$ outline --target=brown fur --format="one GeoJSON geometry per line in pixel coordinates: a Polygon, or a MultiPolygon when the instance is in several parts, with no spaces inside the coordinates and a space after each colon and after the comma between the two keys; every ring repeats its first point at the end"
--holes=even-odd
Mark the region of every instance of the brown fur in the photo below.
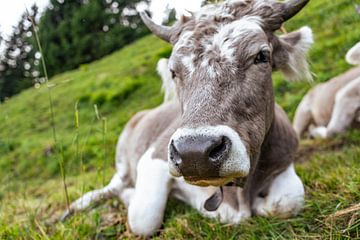
{"type": "MultiPolygon", "coordinates": [[[[261,150],[258,156],[259,161],[256,166],[253,166],[253,172],[250,176],[245,186],[245,191],[247,194],[247,199],[251,202],[258,194],[265,195],[268,188],[273,178],[289,166],[293,162],[298,143],[296,135],[287,116],[279,106],[276,105],[274,121],[262,145],[261,150]]],[[[129,124],[123,131],[132,131],[132,136],[124,147],[127,151],[125,158],[136,164],[140,157],[151,146],[155,146],[155,151],[152,157],[156,159],[167,159],[167,145],[172,134],[180,125],[179,116],[180,104],[175,101],[160,106],[143,114],[141,119],[136,126],[132,130],[132,124],[129,124]]],[[[231,187],[224,188],[224,196],[231,195],[231,187]]],[[[225,197],[225,201],[228,201],[231,205],[236,206],[236,200],[225,197]]],[[[136,168],[132,168],[131,176],[136,176],[136,168]]],[[[138,116],[135,116],[135,120],[138,120],[138,116]]]]}

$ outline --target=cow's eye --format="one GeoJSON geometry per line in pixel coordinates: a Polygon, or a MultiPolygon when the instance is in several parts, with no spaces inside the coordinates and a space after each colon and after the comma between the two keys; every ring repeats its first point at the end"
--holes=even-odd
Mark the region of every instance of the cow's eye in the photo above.
{"type": "Polygon", "coordinates": [[[256,57],[254,62],[255,64],[268,63],[270,60],[270,52],[266,50],[261,50],[256,57]]]}
{"type": "Polygon", "coordinates": [[[174,70],[170,70],[172,77],[172,79],[175,79],[176,77],[177,76],[175,71],[174,70]]]}

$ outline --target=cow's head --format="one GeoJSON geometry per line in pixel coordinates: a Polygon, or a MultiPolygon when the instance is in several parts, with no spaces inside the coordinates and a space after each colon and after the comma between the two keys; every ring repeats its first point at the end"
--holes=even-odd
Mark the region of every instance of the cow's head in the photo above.
{"type": "Polygon", "coordinates": [[[169,65],[176,88],[182,111],[181,127],[171,137],[169,145],[169,163],[171,175],[182,176],[190,183],[200,185],[222,185],[235,178],[247,176],[257,160],[264,140],[272,124],[274,116],[274,97],[272,85],[272,70],[281,69],[288,78],[311,77],[306,60],[305,54],[312,42],[312,32],[306,26],[299,31],[278,37],[274,33],[285,22],[301,10],[309,0],[292,0],[281,4],[275,0],[229,0],[222,3],[205,6],[191,17],[182,19],[170,27],[156,25],[145,12],[141,14],[144,22],[154,34],[173,45],[173,50],[169,61],[169,65]]]}

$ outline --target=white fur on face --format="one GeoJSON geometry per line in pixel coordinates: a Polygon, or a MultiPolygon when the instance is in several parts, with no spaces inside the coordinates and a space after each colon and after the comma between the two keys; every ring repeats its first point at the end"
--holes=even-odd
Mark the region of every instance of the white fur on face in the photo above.
{"type": "Polygon", "coordinates": [[[159,60],[157,64],[157,71],[160,76],[162,80],[162,89],[164,93],[164,102],[167,102],[172,101],[176,99],[176,87],[174,82],[172,79],[171,73],[168,66],[168,59],[163,58],[159,60]]]}
{"type": "MultiPolygon", "coordinates": [[[[195,32],[191,31],[186,31],[180,36],[179,41],[175,44],[173,52],[180,55],[182,63],[186,68],[190,76],[194,73],[197,67],[205,69],[208,74],[208,77],[213,78],[219,76],[222,72],[221,70],[210,64],[211,58],[205,56],[209,53],[216,51],[220,57],[230,63],[236,61],[235,57],[237,46],[236,42],[244,36],[251,32],[261,32],[262,30],[261,26],[262,22],[261,18],[256,16],[246,16],[238,20],[237,20],[225,25],[220,25],[217,33],[212,36],[207,36],[202,41],[203,49],[205,49],[203,61],[201,62],[199,66],[195,66],[194,60],[196,56],[194,54],[184,55],[180,54],[178,50],[185,49],[189,50],[189,46],[192,46],[192,38],[195,32]]],[[[169,66],[173,66],[171,62],[169,66]]],[[[236,69],[229,69],[234,71],[236,69]]]]}
{"type": "Polygon", "coordinates": [[[220,28],[218,32],[214,35],[210,45],[204,48],[210,51],[215,49],[215,47],[218,47],[220,51],[220,56],[221,56],[227,59],[232,63],[235,59],[235,55],[236,47],[235,42],[239,41],[240,38],[250,32],[262,32],[261,24],[262,26],[262,21],[260,17],[244,17],[239,20],[234,21],[220,28]]]}
{"type": "Polygon", "coordinates": [[[273,216],[284,217],[284,218],[297,215],[299,211],[303,208],[305,191],[302,182],[295,172],[294,166],[292,163],[287,169],[276,177],[273,181],[270,187],[268,195],[264,198],[260,197],[257,197],[253,205],[257,215],[264,216],[273,216]]]}
{"type": "Polygon", "coordinates": [[[360,42],[359,42],[348,51],[346,55],[346,60],[349,64],[356,65],[360,64],[360,42]]]}
{"type": "MultiPolygon", "coordinates": [[[[231,142],[231,148],[229,156],[222,164],[221,168],[219,172],[219,176],[224,178],[231,177],[231,178],[238,177],[243,177],[248,175],[250,170],[250,158],[244,144],[240,138],[237,132],[227,126],[223,125],[216,126],[207,126],[196,128],[183,128],[179,129],[175,132],[171,138],[170,142],[173,141],[176,143],[176,141],[184,137],[188,137],[190,136],[194,138],[201,136],[211,137],[214,136],[225,136],[229,138],[231,142]]],[[[172,162],[173,161],[169,161],[169,170],[172,175],[176,177],[182,176],[176,169],[172,162]]]]}

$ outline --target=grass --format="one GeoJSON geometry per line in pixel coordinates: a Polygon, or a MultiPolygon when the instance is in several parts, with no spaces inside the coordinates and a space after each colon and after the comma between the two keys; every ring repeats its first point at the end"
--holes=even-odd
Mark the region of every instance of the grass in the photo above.
{"type": "MultiPolygon", "coordinates": [[[[84,192],[100,187],[109,180],[114,171],[112,165],[116,140],[124,125],[133,114],[142,109],[153,107],[161,103],[160,81],[155,72],[155,66],[158,59],[169,55],[172,47],[152,36],[148,36],[129,46],[99,61],[83,66],[76,70],[56,76],[50,82],[57,136],[63,146],[64,166],[66,173],[69,198],[73,201],[84,192]]],[[[126,224],[126,212],[122,204],[115,199],[89,212],[80,214],[63,223],[52,223],[66,208],[66,203],[58,161],[59,157],[53,138],[47,88],[45,83],[40,88],[29,89],[0,106],[0,239],[136,239],[129,231],[126,224]]],[[[313,140],[303,141],[298,155],[299,161],[296,168],[306,187],[306,208],[298,217],[286,220],[271,218],[254,218],[238,226],[227,226],[202,217],[194,210],[174,200],[170,200],[165,217],[164,227],[154,239],[352,239],[360,239],[360,210],[339,215],[340,211],[360,203],[360,133],[356,130],[327,141],[313,140]]],[[[286,24],[288,32],[307,24],[314,30],[315,44],[310,53],[312,71],[316,74],[315,83],[286,82],[278,72],[273,75],[277,102],[284,107],[291,118],[297,105],[307,90],[317,83],[325,81],[351,67],[344,62],[345,52],[360,39],[360,16],[356,15],[352,0],[317,0],[310,3],[302,13],[286,24]]]]}

